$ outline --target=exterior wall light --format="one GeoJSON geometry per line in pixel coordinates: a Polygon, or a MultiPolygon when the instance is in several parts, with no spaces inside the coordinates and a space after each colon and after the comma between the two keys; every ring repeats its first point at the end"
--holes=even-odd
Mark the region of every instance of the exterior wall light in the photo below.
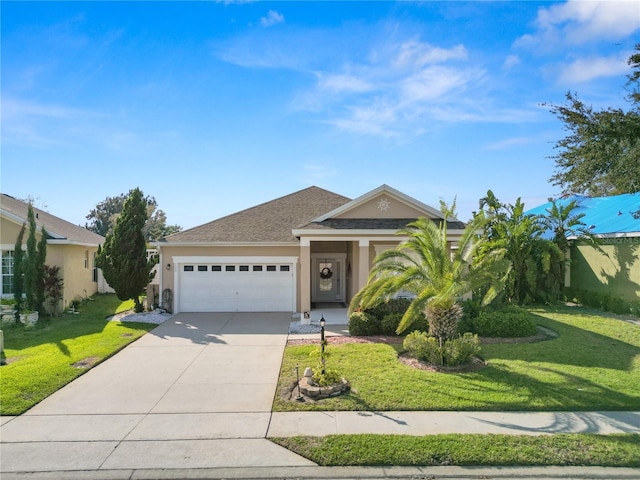
{"type": "Polygon", "coordinates": [[[169,262],[166,266],[166,269],[169,270],[171,269],[171,265],[169,262]]]}

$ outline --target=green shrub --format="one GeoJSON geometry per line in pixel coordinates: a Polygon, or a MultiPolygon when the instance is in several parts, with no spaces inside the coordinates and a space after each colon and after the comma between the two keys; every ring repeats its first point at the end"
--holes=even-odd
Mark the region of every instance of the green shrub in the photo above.
{"type": "MultiPolygon", "coordinates": [[[[398,325],[396,324],[395,328],[391,328],[391,319],[388,320],[389,324],[385,329],[383,322],[388,315],[399,314],[397,322],[399,324],[400,320],[404,315],[413,300],[405,298],[391,298],[388,302],[382,303],[370,309],[365,310],[365,312],[375,317],[380,325],[380,331],[369,335],[377,334],[394,335],[398,325]]],[[[428,322],[424,314],[420,314],[419,318],[415,320],[403,334],[414,331],[428,331],[428,322]]],[[[394,322],[396,317],[394,317],[394,322]]]]}
{"type": "Polygon", "coordinates": [[[387,315],[393,313],[399,313],[403,316],[409,307],[411,300],[406,298],[393,298],[388,301],[380,304],[366,311],[381,320],[387,315]]]}
{"type": "Polygon", "coordinates": [[[426,332],[419,332],[415,331],[407,335],[403,343],[403,347],[413,357],[434,365],[441,365],[443,360],[445,365],[450,366],[455,366],[469,363],[472,357],[479,354],[480,350],[480,342],[478,336],[470,333],[454,339],[446,340],[441,348],[437,339],[433,337],[428,336],[426,332]]]}
{"type": "Polygon", "coordinates": [[[381,334],[381,322],[373,315],[367,312],[353,312],[349,317],[348,329],[351,335],[358,336],[368,336],[381,334]]]}
{"type": "Polygon", "coordinates": [[[444,345],[444,355],[445,363],[450,366],[462,365],[470,362],[472,357],[479,354],[481,349],[480,345],[480,341],[477,334],[465,333],[463,336],[446,341],[444,345]]]}
{"type": "Polygon", "coordinates": [[[566,298],[571,300],[584,306],[599,309],[603,311],[609,311],[618,314],[632,314],[640,317],[640,302],[630,302],[618,296],[613,296],[608,292],[604,292],[569,289],[566,294],[566,298]]]}
{"type": "Polygon", "coordinates": [[[534,335],[537,331],[535,322],[532,317],[527,311],[517,307],[510,306],[497,310],[491,310],[482,312],[478,317],[473,320],[473,332],[482,337],[501,337],[505,338],[512,337],[524,337],[534,335]]]}
{"type": "Polygon", "coordinates": [[[413,357],[426,362],[439,365],[442,357],[441,350],[438,341],[433,337],[428,336],[426,332],[415,331],[407,335],[403,343],[403,348],[413,357]]]}
{"type": "Polygon", "coordinates": [[[401,320],[404,314],[400,313],[390,313],[383,317],[381,324],[382,332],[385,335],[396,335],[396,331],[401,320]]]}
{"type": "Polygon", "coordinates": [[[342,382],[342,377],[337,371],[325,368],[324,375],[321,368],[313,368],[313,382],[320,387],[324,387],[338,384],[342,382]]]}

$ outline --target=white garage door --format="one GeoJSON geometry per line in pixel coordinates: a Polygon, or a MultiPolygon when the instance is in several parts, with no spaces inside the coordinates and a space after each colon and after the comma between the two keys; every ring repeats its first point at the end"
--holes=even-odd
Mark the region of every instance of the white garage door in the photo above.
{"type": "Polygon", "coordinates": [[[177,298],[180,312],[248,312],[295,311],[295,287],[294,270],[295,264],[287,258],[269,260],[271,261],[259,262],[246,260],[209,262],[187,261],[178,265],[178,273],[177,298]]]}

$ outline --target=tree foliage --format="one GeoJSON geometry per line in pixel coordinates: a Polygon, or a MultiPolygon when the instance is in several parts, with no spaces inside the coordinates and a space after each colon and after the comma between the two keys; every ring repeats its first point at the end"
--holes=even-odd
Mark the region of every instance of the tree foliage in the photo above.
{"type": "Polygon", "coordinates": [[[595,110],[581,101],[576,93],[568,92],[566,96],[567,103],[563,105],[550,105],[550,110],[564,125],[564,129],[568,132],[567,136],[556,143],[557,154],[552,157],[556,164],[556,171],[550,180],[556,185],[560,186],[565,194],[583,194],[595,196],[606,196],[640,191],[640,44],[635,47],[636,53],[629,58],[628,64],[635,70],[628,77],[627,84],[631,92],[626,98],[633,104],[627,111],[621,108],[610,108],[595,110]]]}
{"type": "Polygon", "coordinates": [[[136,310],[141,312],[143,308],[139,298],[144,289],[154,276],[151,272],[156,262],[155,258],[148,259],[143,231],[147,217],[147,203],[140,189],[135,188],[124,202],[122,212],[117,219],[113,231],[107,234],[103,249],[99,246],[96,262],[97,267],[101,268],[106,281],[115,291],[117,296],[122,300],[134,299],[136,310]]]}
{"type": "Polygon", "coordinates": [[[479,203],[480,213],[487,218],[483,234],[484,240],[479,248],[480,257],[491,254],[496,248],[504,252],[504,257],[510,264],[504,292],[504,299],[509,303],[521,304],[545,298],[550,293],[560,289],[559,279],[554,276],[552,266],[562,261],[561,251],[552,241],[542,238],[545,228],[541,217],[524,214],[524,204],[519,197],[514,205],[502,204],[490,189],[479,203]]]}
{"type": "MultiPolygon", "coordinates": [[[[125,201],[130,196],[133,191],[126,195],[124,193],[114,197],[108,197],[104,200],[96,205],[85,218],[90,221],[85,224],[85,228],[98,234],[106,237],[113,229],[120,214],[122,213],[125,201]]],[[[143,233],[147,241],[154,241],[183,230],[179,225],[166,225],[166,213],[159,208],[156,199],[151,196],[144,197],[147,213],[147,219],[143,229],[143,233]]]]}

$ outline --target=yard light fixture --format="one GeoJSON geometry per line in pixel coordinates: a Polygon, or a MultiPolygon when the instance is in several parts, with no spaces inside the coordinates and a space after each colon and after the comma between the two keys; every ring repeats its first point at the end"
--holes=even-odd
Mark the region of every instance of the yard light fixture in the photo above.
{"type": "Polygon", "coordinates": [[[325,372],[325,326],[326,322],[324,318],[324,316],[321,316],[320,322],[321,332],[320,330],[321,336],[321,363],[322,373],[324,376],[325,372]]]}

